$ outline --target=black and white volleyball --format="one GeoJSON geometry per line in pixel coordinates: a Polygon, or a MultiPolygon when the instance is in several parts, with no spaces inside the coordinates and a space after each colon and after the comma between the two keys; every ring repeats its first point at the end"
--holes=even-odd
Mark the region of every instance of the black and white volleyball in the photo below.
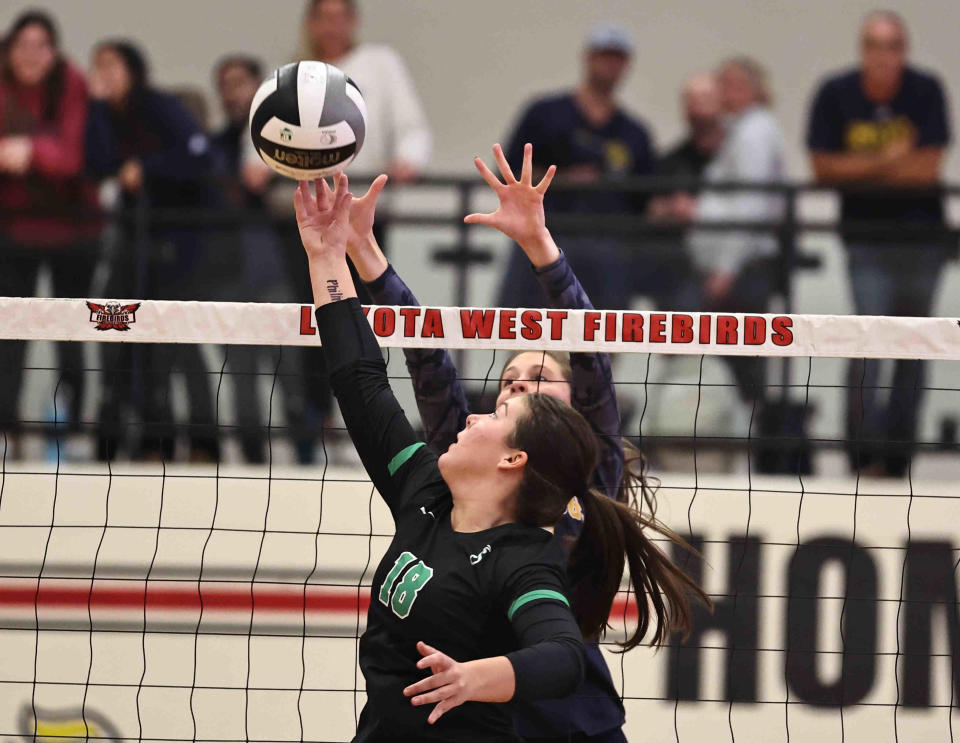
{"type": "Polygon", "coordinates": [[[250,115],[251,136],[256,149],[264,161],[279,174],[299,180],[306,180],[330,176],[344,169],[358,154],[363,144],[366,126],[366,107],[358,87],[337,67],[318,61],[301,61],[285,65],[274,71],[261,85],[252,103],[250,115]]]}

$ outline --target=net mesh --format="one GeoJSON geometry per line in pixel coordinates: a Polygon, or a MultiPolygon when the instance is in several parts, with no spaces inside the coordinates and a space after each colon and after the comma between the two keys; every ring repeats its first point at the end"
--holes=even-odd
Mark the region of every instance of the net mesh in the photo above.
{"type": "MultiPolygon", "coordinates": [[[[145,346],[81,342],[89,395],[79,411],[64,392],[78,371],[47,362],[42,348],[28,356],[21,410],[0,436],[0,736],[32,740],[243,741],[339,741],[351,739],[365,695],[356,661],[373,572],[392,535],[392,522],[333,417],[308,430],[290,419],[284,355],[316,340],[300,307],[278,307],[284,322],[253,305],[246,322],[225,321],[236,308],[144,302],[127,330],[95,330],[105,313],[84,307],[82,321],[61,317],[74,300],[2,300],[0,336],[60,340],[190,340],[219,345],[191,347],[205,359],[219,461],[187,463],[201,421],[192,418],[190,364],[175,362],[160,367],[172,417],[173,449],[136,447],[159,422],[135,409],[123,425],[117,459],[97,462],[95,441],[104,400],[151,371],[145,346]],[[260,393],[263,463],[243,464],[242,438],[249,430],[234,392],[252,377],[260,393]],[[239,368],[233,356],[253,341],[263,344],[259,366],[239,368]],[[129,366],[106,366],[100,362],[108,346],[131,351],[129,366]],[[314,464],[298,464],[305,440],[315,449],[314,464]]],[[[775,345],[774,318],[766,317],[762,344],[747,344],[747,318],[737,316],[737,343],[717,343],[717,316],[707,336],[686,341],[669,315],[662,347],[650,347],[658,318],[644,314],[644,339],[624,340],[624,312],[608,337],[606,316],[571,315],[557,338],[466,338],[461,310],[444,308],[445,338],[423,338],[424,312],[417,316],[412,338],[403,336],[403,314],[377,330],[386,346],[429,344],[467,348],[463,374],[479,407],[489,400],[510,347],[613,350],[624,437],[641,448],[657,481],[658,516],[702,552],[702,561],[678,550],[674,555],[717,602],[713,615],[698,612],[692,636],[662,649],[615,653],[637,613],[623,592],[614,605],[604,648],[627,712],[626,736],[648,740],[953,740],[960,662],[957,575],[960,541],[959,463],[953,432],[960,405],[956,321],[791,316],[792,345],[775,345]],[[912,435],[877,437],[871,416],[904,414],[889,402],[895,396],[918,414],[912,435]],[[729,357],[749,358],[762,354],[766,383],[738,386],[729,357]]],[[[390,376],[407,412],[417,417],[402,352],[388,347],[390,376]]],[[[184,344],[158,347],[183,358],[184,344]]]]}

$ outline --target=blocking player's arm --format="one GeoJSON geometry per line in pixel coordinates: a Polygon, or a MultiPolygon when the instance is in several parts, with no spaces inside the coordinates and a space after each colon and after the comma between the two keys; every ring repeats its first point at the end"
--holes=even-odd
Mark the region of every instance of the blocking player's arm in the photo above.
{"type": "MultiPolygon", "coordinates": [[[[404,349],[407,366],[412,378],[416,399],[428,442],[438,453],[445,451],[464,427],[470,411],[463,388],[450,355],[444,349],[404,349]]],[[[382,175],[375,180],[366,194],[352,202],[350,213],[350,237],[346,250],[375,303],[384,305],[419,306],[419,301],[390,265],[373,235],[374,215],[378,197],[386,182],[386,176],[382,175]]]]}
{"type": "MultiPolygon", "coordinates": [[[[601,487],[601,492],[612,498],[616,498],[624,467],[624,453],[620,435],[620,419],[609,353],[571,353],[571,402],[592,426],[602,445],[601,457],[595,470],[594,479],[601,487]]],[[[534,268],[537,279],[547,296],[551,306],[560,309],[594,310],[594,306],[576,276],[565,255],[560,253],[551,264],[534,268]]]]}
{"type": "MultiPolygon", "coordinates": [[[[444,452],[456,438],[457,433],[464,428],[470,411],[465,392],[450,354],[445,349],[418,349],[404,348],[407,367],[412,379],[417,404],[426,433],[427,442],[438,452],[444,452]]],[[[419,301],[389,263],[383,272],[374,280],[366,284],[374,301],[378,304],[409,306],[420,306],[419,301]]]]}

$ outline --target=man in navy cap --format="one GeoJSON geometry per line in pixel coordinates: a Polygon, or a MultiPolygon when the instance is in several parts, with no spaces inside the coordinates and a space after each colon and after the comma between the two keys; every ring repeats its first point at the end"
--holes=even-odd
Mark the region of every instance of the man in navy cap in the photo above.
{"type": "MultiPolygon", "coordinates": [[[[526,107],[510,137],[505,155],[519,173],[525,142],[533,143],[534,168],[542,174],[551,163],[558,166],[557,182],[588,184],[652,174],[656,164],[647,127],[620,107],[615,94],[630,66],[633,49],[629,35],[616,25],[595,26],[585,41],[582,81],[574,90],[539,98],[526,107]]],[[[593,230],[554,234],[588,294],[598,308],[625,309],[634,293],[648,293],[637,280],[636,256],[630,245],[612,237],[600,237],[593,230]]],[[[641,214],[647,198],[617,189],[550,190],[544,203],[547,214],[641,214]]],[[[531,267],[521,250],[515,246],[502,287],[499,303],[506,307],[531,306],[542,301],[531,267]]]]}

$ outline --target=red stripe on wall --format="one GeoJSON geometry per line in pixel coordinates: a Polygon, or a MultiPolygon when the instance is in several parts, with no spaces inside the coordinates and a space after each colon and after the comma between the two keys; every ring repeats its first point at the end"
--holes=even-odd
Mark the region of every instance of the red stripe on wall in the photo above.
{"type": "MultiPolygon", "coordinates": [[[[200,584],[199,594],[196,585],[177,587],[150,585],[145,592],[142,585],[137,587],[96,584],[91,588],[86,580],[82,586],[66,586],[61,582],[42,581],[38,592],[36,582],[30,580],[30,585],[0,584],[0,606],[61,610],[94,609],[136,610],[142,614],[145,602],[148,611],[209,611],[243,612],[260,611],[303,614],[304,610],[304,593],[302,588],[281,589],[253,584],[252,597],[250,587],[225,588],[221,586],[200,584]]],[[[306,612],[357,614],[368,610],[370,598],[369,589],[363,588],[359,595],[346,586],[342,591],[308,586],[306,593],[306,612]]],[[[627,619],[636,620],[637,612],[634,602],[619,596],[612,607],[611,619],[622,621],[625,611],[627,619]]]]}

